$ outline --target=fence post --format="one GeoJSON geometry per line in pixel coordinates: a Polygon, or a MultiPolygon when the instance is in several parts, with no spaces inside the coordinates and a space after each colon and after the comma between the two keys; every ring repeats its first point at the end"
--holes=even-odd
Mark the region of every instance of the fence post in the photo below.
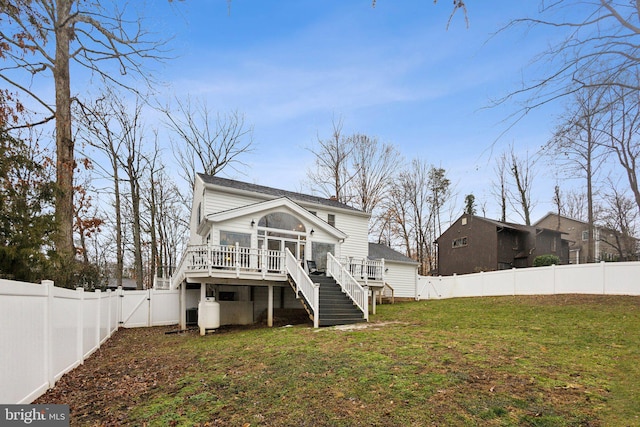
{"type": "Polygon", "coordinates": [[[606,294],[606,282],[605,261],[602,261],[600,262],[601,266],[601,271],[602,289],[602,293],[605,294],[606,294]]]}
{"type": "Polygon", "coordinates": [[[84,351],[83,336],[84,332],[83,323],[84,301],[84,289],[80,287],[76,288],[76,290],[78,297],[77,301],[79,306],[77,311],[76,326],[77,336],[76,334],[77,355],[77,359],[82,365],[84,362],[84,351]]]}
{"type": "Polygon", "coordinates": [[[95,333],[96,337],[96,343],[97,347],[100,347],[100,338],[101,316],[101,291],[97,289],[96,288],[95,292],[97,295],[97,299],[96,320],[96,329],[95,333]]]}
{"type": "Polygon", "coordinates": [[[45,339],[44,348],[44,364],[46,379],[51,389],[55,384],[55,376],[53,364],[53,315],[54,293],[54,282],[50,280],[44,280],[40,283],[45,287],[47,299],[45,306],[44,327],[44,341],[45,339]]]}
{"type": "Polygon", "coordinates": [[[106,292],[107,296],[107,302],[108,300],[107,309],[108,310],[107,317],[107,338],[110,338],[112,334],[111,327],[112,302],[111,290],[109,288],[106,292]]]}
{"type": "Polygon", "coordinates": [[[153,326],[153,306],[152,293],[152,289],[148,289],[148,294],[147,298],[148,302],[148,314],[147,325],[148,327],[153,326]]]}

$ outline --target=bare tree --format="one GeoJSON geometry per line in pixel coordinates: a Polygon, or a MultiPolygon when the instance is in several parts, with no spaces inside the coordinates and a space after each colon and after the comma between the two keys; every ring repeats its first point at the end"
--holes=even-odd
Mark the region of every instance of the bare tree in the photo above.
{"type": "Polygon", "coordinates": [[[531,195],[533,184],[533,180],[535,175],[534,168],[535,161],[531,160],[527,152],[524,158],[518,156],[512,146],[508,155],[508,165],[510,176],[512,179],[512,185],[507,191],[509,195],[510,203],[513,208],[524,221],[526,225],[531,225],[530,213],[533,207],[531,195]]]}
{"type": "Polygon", "coordinates": [[[350,137],[353,148],[351,158],[354,175],[350,186],[353,197],[353,206],[369,213],[373,212],[375,208],[379,206],[386,194],[395,172],[399,168],[401,158],[397,149],[391,144],[380,143],[376,137],[372,137],[362,134],[357,134],[350,137]]]}
{"type": "Polygon", "coordinates": [[[563,118],[563,122],[556,130],[545,151],[553,155],[561,170],[567,173],[567,178],[575,177],[577,173],[585,179],[586,183],[588,238],[587,261],[592,262],[596,259],[595,248],[594,223],[594,180],[607,155],[607,150],[603,149],[602,141],[604,136],[600,131],[608,107],[603,99],[603,91],[590,88],[574,93],[572,107],[563,118]]]}
{"type": "Polygon", "coordinates": [[[78,134],[83,143],[95,148],[106,156],[108,164],[99,161],[93,162],[99,169],[98,173],[110,180],[112,185],[111,190],[113,197],[113,214],[107,216],[113,218],[115,225],[114,229],[116,258],[115,278],[117,286],[122,286],[124,267],[124,243],[123,236],[124,232],[122,214],[123,209],[121,198],[122,192],[120,186],[121,180],[120,176],[121,172],[119,159],[122,154],[123,144],[123,139],[116,115],[125,108],[120,95],[111,88],[107,87],[101,96],[95,102],[83,104],[78,102],[76,112],[77,121],[80,125],[78,134]]]}
{"type": "Polygon", "coordinates": [[[494,175],[495,179],[492,183],[492,193],[497,199],[499,203],[501,213],[500,216],[500,221],[506,222],[507,200],[508,197],[507,192],[507,178],[508,176],[507,171],[508,159],[506,153],[502,153],[497,159],[496,165],[494,167],[494,175]]]}
{"type": "Polygon", "coordinates": [[[129,201],[132,213],[131,219],[132,225],[134,262],[134,269],[136,281],[136,286],[139,290],[144,288],[142,233],[142,225],[141,208],[142,204],[141,187],[148,166],[148,162],[142,150],[144,139],[144,126],[142,122],[142,105],[137,98],[132,110],[124,108],[116,112],[116,120],[121,133],[123,153],[117,160],[121,169],[125,172],[126,180],[129,185],[129,201]]]}
{"type": "Polygon", "coordinates": [[[432,240],[430,236],[430,226],[433,220],[433,211],[429,210],[432,195],[429,175],[433,167],[428,165],[423,159],[413,159],[409,167],[399,174],[397,181],[398,188],[394,191],[404,198],[404,217],[398,217],[408,235],[406,238],[414,258],[419,264],[419,274],[426,275],[432,268],[432,240]]]}
{"type": "Polygon", "coordinates": [[[397,245],[403,248],[406,255],[411,258],[415,259],[415,252],[412,243],[413,230],[410,221],[410,207],[406,197],[405,188],[408,184],[407,175],[402,171],[392,184],[389,190],[389,194],[384,203],[384,216],[386,220],[385,226],[387,234],[386,239],[388,244],[391,246],[393,241],[397,239],[399,242],[397,245]]]}
{"type": "Polygon", "coordinates": [[[630,261],[638,259],[638,244],[636,238],[638,218],[640,214],[634,206],[634,200],[619,190],[619,186],[611,180],[608,180],[609,188],[604,197],[605,205],[602,217],[602,223],[608,230],[606,233],[600,232],[600,241],[618,251],[619,261],[630,261]]]}
{"type": "MultiPolygon", "coordinates": [[[[563,194],[563,199],[561,207],[561,215],[578,220],[583,221],[587,221],[587,198],[585,193],[576,191],[568,191],[563,194]]],[[[594,209],[594,217],[596,217],[596,209],[594,209]]]]}
{"type": "Polygon", "coordinates": [[[177,258],[183,244],[188,231],[188,213],[175,183],[171,179],[160,157],[161,150],[159,149],[156,139],[156,148],[148,160],[149,164],[147,179],[143,180],[143,203],[146,215],[143,215],[142,220],[145,230],[149,237],[149,280],[153,277],[160,277],[165,278],[170,277],[177,262],[177,258]]]}
{"type": "Polygon", "coordinates": [[[227,114],[213,113],[204,101],[193,101],[189,97],[185,101],[175,100],[176,108],[166,107],[159,109],[164,113],[166,124],[175,136],[172,140],[174,154],[182,171],[182,176],[193,189],[196,173],[201,172],[210,175],[217,175],[226,167],[236,168],[245,164],[241,161],[242,156],[253,151],[253,129],[245,124],[244,115],[237,112],[232,112],[227,114]]]}
{"type": "Polygon", "coordinates": [[[73,229],[73,173],[75,166],[71,108],[71,63],[75,64],[114,82],[124,82],[116,79],[130,72],[143,76],[141,64],[143,59],[157,56],[160,44],[149,40],[140,20],[127,21],[125,12],[116,1],[111,10],[106,9],[105,2],[85,2],[77,0],[22,0],[15,2],[0,2],[0,21],[4,24],[0,34],[0,43],[11,48],[4,52],[3,62],[0,66],[0,78],[44,110],[40,120],[24,125],[31,125],[55,120],[56,152],[56,164],[58,191],[56,199],[55,214],[58,230],[55,240],[56,250],[63,262],[68,263],[74,257],[73,229]],[[28,83],[39,76],[52,77],[55,95],[51,100],[44,94],[35,92],[28,83]],[[113,62],[120,72],[115,72],[107,66],[113,62]]]}
{"type": "Polygon", "coordinates": [[[527,32],[540,28],[545,31],[552,30],[557,33],[566,30],[563,34],[535,59],[534,63],[541,66],[545,70],[541,78],[531,81],[525,81],[521,88],[498,100],[498,104],[516,97],[525,97],[524,106],[513,114],[519,119],[523,117],[532,109],[574,93],[585,88],[601,88],[614,87],[640,90],[640,83],[624,79],[624,74],[637,72],[640,65],[640,57],[636,49],[640,43],[640,0],[567,0],[545,1],[541,0],[537,16],[514,19],[498,32],[525,27],[527,32]]]}
{"type": "Polygon", "coordinates": [[[335,199],[343,203],[351,203],[351,198],[347,188],[354,176],[354,172],[351,168],[351,155],[354,148],[353,143],[353,139],[347,137],[342,134],[342,130],[343,124],[341,119],[337,121],[334,119],[332,123],[332,136],[328,139],[322,139],[318,136],[316,145],[308,149],[314,156],[314,168],[307,171],[307,176],[312,185],[320,191],[324,196],[335,199]]]}
{"type": "MultiPolygon", "coordinates": [[[[640,168],[640,126],[640,91],[626,88],[615,87],[609,89],[608,93],[610,105],[608,119],[602,131],[606,137],[606,147],[615,153],[618,163],[622,167],[635,201],[636,207],[640,213],[640,186],[638,173],[640,168]]],[[[628,80],[635,81],[636,77],[628,80]]]]}

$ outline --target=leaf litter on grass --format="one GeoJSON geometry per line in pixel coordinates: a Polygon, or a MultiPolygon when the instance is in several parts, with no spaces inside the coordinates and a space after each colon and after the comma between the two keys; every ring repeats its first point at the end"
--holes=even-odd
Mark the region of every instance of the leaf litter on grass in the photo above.
{"type": "Polygon", "coordinates": [[[633,425],[638,419],[637,396],[627,392],[640,380],[637,364],[638,337],[627,333],[640,327],[637,297],[547,296],[543,297],[504,297],[415,302],[380,306],[371,322],[354,327],[313,329],[304,324],[286,328],[230,327],[202,338],[195,332],[166,335],[170,328],[121,329],[82,365],[64,376],[55,387],[35,403],[69,403],[73,425],[231,425],[272,426],[303,425],[523,425],[584,426],[633,425]]]}

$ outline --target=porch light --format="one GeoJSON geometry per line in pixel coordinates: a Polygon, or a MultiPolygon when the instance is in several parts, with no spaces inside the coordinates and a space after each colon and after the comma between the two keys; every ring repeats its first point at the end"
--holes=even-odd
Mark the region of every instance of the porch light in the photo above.
{"type": "Polygon", "coordinates": [[[315,234],[314,233],[314,229],[311,229],[310,234],[311,235],[315,234]]]}
{"type": "Polygon", "coordinates": [[[255,221],[253,218],[250,224],[252,228],[255,226],[255,221]]]}

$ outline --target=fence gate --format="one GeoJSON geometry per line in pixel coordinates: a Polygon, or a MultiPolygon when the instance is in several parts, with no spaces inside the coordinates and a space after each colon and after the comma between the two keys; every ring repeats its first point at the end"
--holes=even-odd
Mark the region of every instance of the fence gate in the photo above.
{"type": "Polygon", "coordinates": [[[151,308],[151,289],[146,290],[132,291],[121,292],[119,300],[121,305],[120,313],[121,315],[120,322],[120,326],[129,328],[132,327],[144,327],[151,326],[150,312],[151,308]]]}

